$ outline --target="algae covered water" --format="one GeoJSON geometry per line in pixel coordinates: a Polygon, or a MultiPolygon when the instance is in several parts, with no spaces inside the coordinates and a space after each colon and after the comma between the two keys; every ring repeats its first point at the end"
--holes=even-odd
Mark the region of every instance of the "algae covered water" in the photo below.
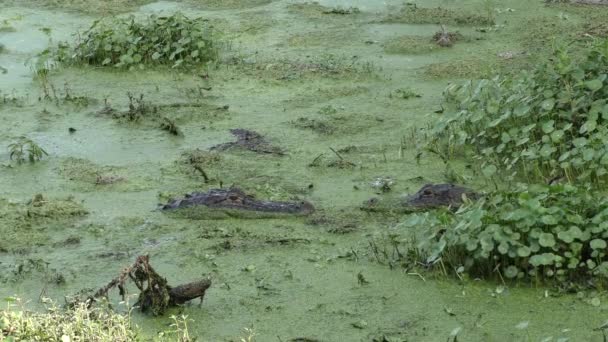
{"type": "MultiPolygon", "coordinates": [[[[422,272],[387,261],[392,248],[385,238],[407,218],[405,214],[371,213],[359,210],[362,203],[382,192],[378,184],[387,184],[391,196],[415,192],[425,183],[444,183],[455,179],[437,155],[419,155],[426,131],[441,115],[442,92],[448,84],[489,75],[496,71],[525,68],[532,62],[528,57],[562,36],[588,33],[590,25],[608,17],[607,9],[559,5],[548,6],[539,1],[417,1],[415,7],[450,9],[412,17],[401,15],[402,1],[353,0],[310,2],[279,0],[96,1],[90,0],[0,1],[0,295],[27,299],[29,309],[41,309],[39,298],[49,297],[61,303],[66,295],[103,286],[139,255],[149,254],[152,265],[173,285],[209,276],[214,280],[201,306],[196,301],[157,317],[131,313],[145,336],[152,338],[171,323],[170,315],[188,315],[190,334],[204,341],[239,341],[253,331],[256,341],[444,341],[456,335],[463,341],[603,341],[602,333],[596,329],[608,318],[602,293],[562,294],[547,286],[453,277],[422,272]],[[43,63],[38,54],[63,42],[73,43],[99,18],[134,16],[135,20],[178,13],[209,21],[221,47],[218,61],[204,67],[182,68],[161,67],[125,68],[43,63]],[[234,186],[268,201],[308,201],[317,209],[313,215],[252,218],[232,214],[213,219],[166,215],[157,206],[191,192],[234,186]],[[234,128],[257,132],[264,138],[265,148],[213,148],[235,142],[234,128]],[[31,142],[46,152],[37,163],[16,162],[14,143],[21,143],[26,155],[31,142]],[[432,38],[439,31],[459,32],[448,46],[439,46],[432,38]],[[151,114],[130,121],[131,108],[148,108],[151,114]]],[[[467,185],[482,191],[492,185],[470,178],[467,185]]],[[[465,164],[453,163],[453,173],[466,173],[465,164]]],[[[117,309],[127,310],[115,295],[117,309]]]]}

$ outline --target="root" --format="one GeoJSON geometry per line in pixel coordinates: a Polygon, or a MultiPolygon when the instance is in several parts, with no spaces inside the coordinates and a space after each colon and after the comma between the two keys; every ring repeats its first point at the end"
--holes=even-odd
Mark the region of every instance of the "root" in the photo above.
{"type": "Polygon", "coordinates": [[[149,312],[156,316],[164,314],[166,310],[170,307],[182,304],[196,298],[201,298],[201,303],[206,291],[211,285],[211,280],[207,278],[174,287],[169,286],[166,279],[159,275],[152,267],[149,263],[149,255],[138,256],[133,265],[122,270],[120,274],[106,285],[97,290],[94,295],[88,298],[89,307],[100,298],[107,298],[109,291],[116,287],[119,291],[120,296],[125,300],[127,293],[126,283],[129,279],[136,285],[140,292],[138,299],[135,305],[144,313],[149,312]]]}

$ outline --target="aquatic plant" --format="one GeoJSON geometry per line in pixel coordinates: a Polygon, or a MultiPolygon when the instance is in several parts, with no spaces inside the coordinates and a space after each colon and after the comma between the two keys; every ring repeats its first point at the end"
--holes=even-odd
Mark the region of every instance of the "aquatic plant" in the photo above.
{"type": "Polygon", "coordinates": [[[509,181],[524,177],[528,182],[564,178],[573,183],[604,183],[608,175],[608,128],[606,118],[608,114],[608,39],[594,43],[582,52],[583,56],[579,57],[565,48],[556,48],[549,61],[537,65],[534,69],[513,75],[503,75],[481,81],[449,86],[445,92],[446,113],[434,129],[435,138],[432,144],[446,156],[452,156],[459,152],[464,152],[477,161],[483,176],[492,177],[499,174],[509,181]]]}
{"type": "MultiPolygon", "coordinates": [[[[131,320],[131,309],[124,314],[115,312],[107,306],[91,306],[87,303],[79,303],[68,309],[58,307],[53,301],[43,298],[42,300],[47,310],[43,312],[28,311],[24,308],[25,304],[20,298],[9,297],[4,300],[8,303],[0,312],[0,340],[13,341],[91,341],[95,342],[110,341],[136,341],[143,340],[138,328],[131,320]]],[[[188,342],[196,340],[189,332],[188,322],[192,321],[185,315],[172,315],[169,329],[160,331],[154,341],[175,341],[188,342]]]]}
{"type": "Polygon", "coordinates": [[[8,304],[7,308],[0,310],[0,339],[10,341],[14,340],[67,341],[75,340],[90,341],[135,341],[138,335],[130,321],[130,316],[115,313],[109,309],[97,308],[89,308],[86,303],[82,303],[71,310],[64,310],[59,308],[53,303],[46,300],[48,306],[46,312],[32,312],[16,307],[22,304],[20,300],[13,298],[7,298],[8,304]]]}
{"type": "Polygon", "coordinates": [[[166,117],[163,117],[160,126],[161,129],[166,131],[173,135],[178,136],[182,135],[182,132],[174,121],[166,117]]]}
{"type": "Polygon", "coordinates": [[[34,163],[41,160],[43,157],[49,155],[46,151],[29,138],[22,136],[17,141],[13,143],[8,146],[10,153],[9,158],[18,162],[18,163],[22,163],[26,161],[26,156],[30,163],[34,163]]]}
{"type": "Polygon", "coordinates": [[[191,19],[180,13],[169,16],[160,16],[152,15],[142,22],[136,21],[135,17],[107,19],[95,21],[89,29],[85,31],[73,47],[61,43],[54,52],[55,58],[64,63],[81,64],[100,66],[109,66],[121,68],[143,68],[148,65],[166,65],[174,68],[199,66],[217,60],[218,56],[217,42],[212,33],[212,29],[207,20],[200,18],[191,19]]]}
{"type": "Polygon", "coordinates": [[[514,279],[556,280],[565,285],[569,282],[579,282],[593,277],[603,284],[608,280],[608,256],[606,252],[608,237],[608,200],[585,189],[567,185],[533,185],[512,191],[496,192],[477,202],[464,207],[457,212],[429,212],[411,217],[403,224],[403,229],[418,228],[416,251],[428,265],[440,265],[444,270],[461,269],[475,276],[496,276],[514,279]]]}

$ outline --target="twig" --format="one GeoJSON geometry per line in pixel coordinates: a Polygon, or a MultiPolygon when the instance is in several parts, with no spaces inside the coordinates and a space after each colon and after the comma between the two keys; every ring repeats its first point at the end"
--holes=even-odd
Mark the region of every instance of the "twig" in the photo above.
{"type": "Polygon", "coordinates": [[[336,150],[331,147],[328,148],[338,156],[340,160],[344,160],[344,159],[336,150]]]}

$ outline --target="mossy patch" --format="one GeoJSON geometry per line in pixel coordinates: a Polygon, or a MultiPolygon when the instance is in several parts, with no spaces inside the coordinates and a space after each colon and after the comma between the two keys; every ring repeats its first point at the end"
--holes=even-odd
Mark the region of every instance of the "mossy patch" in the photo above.
{"type": "Polygon", "coordinates": [[[349,44],[353,44],[355,40],[360,39],[360,35],[350,27],[347,29],[333,29],[329,28],[319,31],[294,34],[288,40],[288,45],[294,47],[311,46],[326,46],[334,48],[340,46],[344,46],[349,44]]]}
{"type": "Polygon", "coordinates": [[[440,7],[432,8],[419,7],[413,4],[406,4],[397,12],[389,15],[384,22],[415,24],[442,24],[468,26],[486,26],[495,24],[493,16],[480,14],[458,9],[452,9],[440,7]]]}
{"type": "Polygon", "coordinates": [[[301,117],[291,122],[294,127],[302,129],[310,130],[318,134],[324,135],[341,134],[352,134],[356,132],[360,132],[370,127],[370,123],[374,118],[361,114],[351,114],[349,115],[337,115],[329,117],[301,117]]]}
{"type": "Polygon", "coordinates": [[[496,69],[502,69],[508,71],[516,65],[520,65],[526,61],[521,59],[500,60],[494,55],[490,55],[485,58],[479,57],[472,57],[456,60],[434,63],[428,65],[422,69],[422,75],[430,79],[477,79],[489,77],[496,73],[496,69]]]}
{"type": "Polygon", "coordinates": [[[251,8],[265,5],[269,4],[273,2],[273,0],[187,0],[188,3],[194,5],[203,9],[214,10],[239,9],[251,8]]]}
{"type": "Polygon", "coordinates": [[[431,53],[440,49],[440,47],[432,41],[429,37],[419,36],[401,36],[388,41],[384,45],[384,52],[391,54],[401,54],[414,55],[431,53]]]}
{"type": "Polygon", "coordinates": [[[63,160],[58,171],[60,175],[71,181],[95,184],[99,177],[106,175],[118,175],[118,168],[110,166],[100,166],[88,160],[84,159],[70,157],[63,160]]]}
{"type": "Polygon", "coordinates": [[[296,95],[284,101],[285,104],[298,108],[306,108],[314,105],[320,103],[335,99],[349,97],[369,93],[370,89],[364,86],[342,86],[338,85],[334,86],[317,88],[314,92],[296,95]]]}
{"type": "Polygon", "coordinates": [[[9,2],[22,6],[32,6],[59,9],[71,11],[75,11],[90,14],[114,14],[127,12],[135,9],[140,6],[150,3],[155,2],[155,0],[97,0],[93,1],[85,0],[10,0],[9,2]]]}
{"type": "Polygon", "coordinates": [[[326,78],[373,77],[377,71],[375,67],[372,63],[361,60],[357,57],[343,55],[329,54],[321,54],[323,55],[311,56],[296,60],[290,59],[271,59],[233,58],[229,63],[234,67],[241,77],[245,75],[257,78],[269,78],[284,81],[288,81],[305,78],[326,78]]]}
{"type": "Polygon", "coordinates": [[[88,214],[88,212],[81,203],[75,202],[72,198],[62,199],[48,199],[40,195],[36,195],[33,199],[27,202],[11,202],[5,199],[0,199],[0,236],[2,236],[0,243],[0,249],[9,251],[13,250],[30,248],[39,245],[43,245],[50,241],[45,230],[52,226],[59,226],[59,223],[63,223],[88,214]]]}
{"type": "MultiPolygon", "coordinates": [[[[278,25],[278,21],[272,18],[272,13],[268,11],[261,10],[257,11],[249,11],[242,13],[239,17],[238,28],[232,30],[240,34],[257,35],[265,33],[274,26],[278,25]]],[[[214,22],[214,26],[217,27],[217,26],[214,22]]],[[[221,30],[224,31],[229,31],[227,30],[221,30]]]]}
{"type": "Polygon", "coordinates": [[[139,191],[152,188],[154,181],[145,177],[138,176],[138,174],[124,168],[113,166],[103,165],[99,165],[85,159],[69,157],[63,160],[57,170],[57,173],[63,177],[78,190],[84,192],[111,190],[119,189],[123,191],[139,191]]]}
{"type": "Polygon", "coordinates": [[[323,14],[331,9],[321,5],[317,2],[307,2],[305,3],[301,3],[289,4],[287,7],[288,11],[293,14],[309,18],[317,18],[322,17],[326,14],[323,14]]]}

